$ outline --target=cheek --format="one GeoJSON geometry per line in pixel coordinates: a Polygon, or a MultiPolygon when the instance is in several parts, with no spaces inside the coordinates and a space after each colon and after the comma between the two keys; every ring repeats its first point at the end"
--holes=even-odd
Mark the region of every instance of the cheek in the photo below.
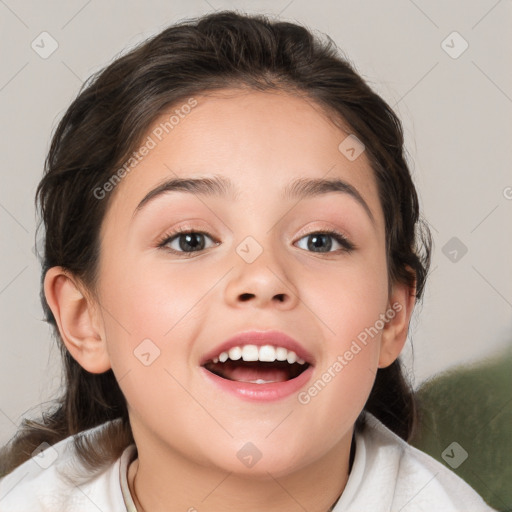
{"type": "Polygon", "coordinates": [[[204,294],[207,283],[204,275],[176,265],[172,268],[163,261],[152,262],[146,265],[142,259],[131,264],[129,262],[105,272],[110,278],[103,280],[104,301],[110,305],[113,316],[123,322],[133,339],[152,337],[159,339],[163,338],[184,315],[191,310],[204,294]]]}
{"type": "MultiPolygon", "coordinates": [[[[117,376],[123,376],[129,371],[151,368],[167,369],[174,374],[184,374],[184,361],[189,360],[192,349],[191,340],[196,339],[202,325],[205,303],[205,297],[219,279],[218,274],[207,270],[201,273],[189,266],[180,268],[176,265],[172,268],[163,261],[147,265],[139,263],[113,266],[103,274],[109,277],[104,280],[102,299],[106,312],[104,316],[107,328],[108,348],[112,366],[117,376]]],[[[142,385],[148,385],[143,374],[139,376],[143,379],[142,385]]]]}
{"type": "Polygon", "coordinates": [[[174,417],[173,410],[184,409],[190,401],[190,396],[183,390],[189,388],[187,367],[184,363],[189,356],[191,340],[199,323],[194,315],[199,300],[206,293],[204,279],[202,285],[200,277],[191,273],[175,272],[171,276],[166,266],[147,266],[138,264],[138,268],[131,265],[119,266],[104,273],[110,277],[103,281],[102,301],[108,313],[104,312],[109,354],[113,371],[121,389],[127,400],[130,411],[151,424],[174,425],[176,436],[183,427],[174,417]],[[173,408],[161,406],[173,404],[173,408]]]}
{"type": "Polygon", "coordinates": [[[316,273],[310,277],[311,283],[303,283],[302,289],[306,291],[303,299],[306,304],[311,305],[322,331],[321,336],[325,345],[321,358],[317,363],[317,380],[299,400],[302,404],[314,403],[313,407],[318,407],[318,417],[328,422],[345,421],[349,418],[354,420],[363,407],[372,387],[377,369],[380,347],[381,332],[383,325],[381,317],[386,311],[388,297],[387,292],[387,270],[384,256],[376,258],[377,250],[372,257],[346,260],[345,265],[339,265],[328,274],[316,273]],[[331,418],[324,418],[320,408],[328,404],[331,418]]]}
{"type": "Polygon", "coordinates": [[[301,296],[305,304],[309,306],[324,331],[328,352],[338,352],[343,349],[364,330],[374,325],[386,308],[388,299],[388,288],[387,271],[385,258],[376,247],[374,252],[367,251],[365,255],[357,256],[348,255],[347,258],[334,265],[305,274],[299,285],[301,296]]]}

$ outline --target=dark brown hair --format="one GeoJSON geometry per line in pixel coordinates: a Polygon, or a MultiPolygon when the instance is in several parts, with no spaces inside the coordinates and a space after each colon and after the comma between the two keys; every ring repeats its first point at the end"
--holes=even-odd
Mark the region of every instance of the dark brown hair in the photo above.
{"type": "MultiPolygon", "coordinates": [[[[87,81],[61,120],[54,134],[45,164],[45,172],[36,192],[36,205],[40,208],[45,234],[41,288],[41,299],[46,319],[52,326],[62,354],[64,370],[63,392],[54,405],[39,421],[25,419],[17,433],[3,449],[0,458],[0,475],[6,474],[25,461],[42,442],[53,444],[67,437],[111,420],[117,419],[90,444],[77,435],[75,446],[82,462],[92,471],[98,470],[119,457],[125,447],[134,442],[124,397],[111,370],[101,374],[92,374],[83,369],[70,355],[60,337],[56,322],[44,296],[43,281],[47,270],[54,266],[63,266],[94,294],[100,250],[99,233],[112,194],[99,201],[93,192],[105,184],[136,149],[156,118],[172,106],[201,93],[235,87],[262,91],[273,90],[301,95],[352,132],[364,145],[375,176],[385,220],[389,282],[407,283],[420,300],[430,263],[431,240],[428,228],[420,219],[417,194],[405,159],[401,123],[388,105],[365,82],[341,54],[331,39],[315,36],[304,27],[286,22],[272,21],[263,16],[251,16],[225,11],[171,26],[114,61],[87,81]]],[[[413,394],[397,360],[391,366],[379,370],[365,409],[406,440],[410,436],[416,418],[413,394]]],[[[360,428],[364,423],[364,410],[357,422],[360,428]]]]}

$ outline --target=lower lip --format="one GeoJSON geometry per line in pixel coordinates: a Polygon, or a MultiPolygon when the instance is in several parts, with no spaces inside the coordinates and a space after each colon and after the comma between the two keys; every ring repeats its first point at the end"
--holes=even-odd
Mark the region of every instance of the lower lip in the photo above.
{"type": "Polygon", "coordinates": [[[224,391],[231,393],[244,400],[266,402],[279,400],[287,397],[299,391],[311,378],[314,368],[310,366],[297,377],[287,381],[262,384],[234,381],[222,378],[202,367],[201,370],[207,379],[224,391]]]}

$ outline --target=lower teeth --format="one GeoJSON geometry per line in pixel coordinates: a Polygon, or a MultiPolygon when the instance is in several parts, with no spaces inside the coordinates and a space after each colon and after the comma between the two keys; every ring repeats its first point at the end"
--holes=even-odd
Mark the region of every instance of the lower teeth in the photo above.
{"type": "Polygon", "coordinates": [[[249,383],[262,384],[270,383],[274,383],[276,381],[267,381],[262,379],[258,379],[256,380],[248,381],[249,383]]]}

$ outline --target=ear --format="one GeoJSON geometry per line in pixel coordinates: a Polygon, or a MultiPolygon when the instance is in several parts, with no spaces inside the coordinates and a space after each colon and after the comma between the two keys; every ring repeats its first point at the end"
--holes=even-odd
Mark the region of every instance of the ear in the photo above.
{"type": "Polygon", "coordinates": [[[78,281],[67,271],[61,267],[52,267],[47,271],[44,281],[44,294],[56,320],[62,340],[73,358],[86,370],[91,373],[102,373],[111,368],[106,344],[106,340],[102,318],[99,312],[99,308],[83,289],[78,281]]]}
{"type": "Polygon", "coordinates": [[[416,286],[411,288],[408,284],[394,283],[389,299],[388,308],[385,315],[387,320],[382,331],[381,343],[378,368],[384,368],[390,365],[397,359],[405,344],[407,337],[410,319],[413,311],[416,300],[415,296],[416,290],[416,286]]]}

